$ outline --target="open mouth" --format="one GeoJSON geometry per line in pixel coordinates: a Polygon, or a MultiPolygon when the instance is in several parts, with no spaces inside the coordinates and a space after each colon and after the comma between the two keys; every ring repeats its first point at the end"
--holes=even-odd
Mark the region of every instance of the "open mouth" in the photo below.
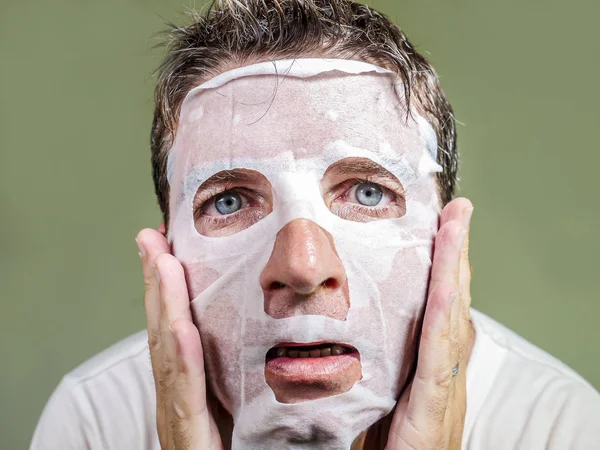
{"type": "Polygon", "coordinates": [[[285,357],[292,358],[319,358],[333,356],[338,356],[358,352],[353,347],[341,344],[322,343],[324,344],[309,345],[305,344],[284,344],[271,348],[267,353],[266,357],[267,361],[276,358],[281,358],[285,357]]]}
{"type": "Polygon", "coordinates": [[[282,403],[297,403],[344,393],[351,389],[354,384],[362,378],[362,369],[359,352],[353,347],[344,343],[322,342],[320,343],[282,343],[275,346],[267,352],[265,360],[265,378],[267,383],[273,391],[277,400],[282,403]]]}

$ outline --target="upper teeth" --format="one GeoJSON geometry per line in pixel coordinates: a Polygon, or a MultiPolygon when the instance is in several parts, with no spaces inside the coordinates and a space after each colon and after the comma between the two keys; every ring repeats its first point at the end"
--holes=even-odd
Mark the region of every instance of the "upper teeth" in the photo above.
{"type": "Polygon", "coordinates": [[[302,358],[314,358],[330,356],[336,356],[341,355],[350,351],[342,346],[337,344],[329,346],[319,346],[319,348],[315,348],[309,349],[305,347],[280,347],[276,348],[276,356],[279,357],[302,358]]]}

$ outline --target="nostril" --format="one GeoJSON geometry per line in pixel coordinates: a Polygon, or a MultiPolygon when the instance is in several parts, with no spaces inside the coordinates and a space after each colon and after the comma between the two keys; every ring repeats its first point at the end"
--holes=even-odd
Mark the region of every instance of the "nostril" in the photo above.
{"type": "Polygon", "coordinates": [[[285,286],[285,284],[277,281],[275,281],[271,283],[269,287],[270,290],[276,290],[283,289],[285,286]]]}
{"type": "Polygon", "coordinates": [[[322,282],[321,286],[322,286],[329,289],[337,289],[340,285],[337,279],[331,277],[322,282]]]}

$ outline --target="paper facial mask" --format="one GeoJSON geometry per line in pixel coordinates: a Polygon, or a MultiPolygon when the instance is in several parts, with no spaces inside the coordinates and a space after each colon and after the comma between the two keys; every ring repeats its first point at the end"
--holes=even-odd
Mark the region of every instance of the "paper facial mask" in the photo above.
{"type": "Polygon", "coordinates": [[[358,61],[311,59],[297,59],[255,64],[226,72],[193,89],[183,101],[176,138],[169,154],[170,212],[169,237],[174,253],[186,270],[193,311],[203,342],[209,387],[234,417],[233,449],[323,448],[347,450],[359,434],[391,411],[414,363],[419,322],[425,304],[433,242],[440,209],[435,178],[441,167],[436,163],[437,143],[432,127],[414,112],[407,114],[395,73],[358,61]],[[293,273],[295,257],[317,258],[312,264],[323,266],[327,276],[316,291],[301,291],[315,273],[293,273]],[[302,242],[302,232],[310,236],[311,243],[302,242]]]}

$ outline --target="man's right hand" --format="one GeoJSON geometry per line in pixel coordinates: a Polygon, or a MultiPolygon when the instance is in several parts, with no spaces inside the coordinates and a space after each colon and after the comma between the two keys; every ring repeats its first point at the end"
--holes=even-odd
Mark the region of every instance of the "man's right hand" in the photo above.
{"type": "Polygon", "coordinates": [[[160,443],[163,450],[222,450],[223,446],[215,421],[208,407],[203,355],[199,332],[192,320],[189,298],[183,268],[179,262],[172,254],[165,236],[158,231],[151,229],[143,229],[136,238],[142,261],[145,290],[144,302],[151,360],[156,392],[157,426],[160,443]]]}

